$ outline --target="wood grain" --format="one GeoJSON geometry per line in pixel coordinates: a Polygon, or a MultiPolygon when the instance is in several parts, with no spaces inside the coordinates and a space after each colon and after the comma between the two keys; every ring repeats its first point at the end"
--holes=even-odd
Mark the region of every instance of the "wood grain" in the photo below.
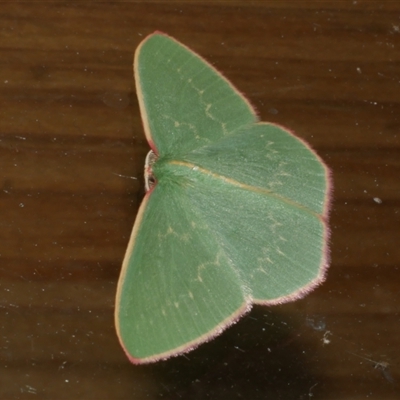
{"type": "Polygon", "coordinates": [[[399,325],[400,205],[400,80],[400,3],[392,1],[323,2],[255,1],[154,1],[150,2],[83,2],[3,3],[0,9],[0,129],[1,213],[0,246],[0,398],[9,399],[76,399],[237,398],[266,399],[398,399],[400,374],[399,325]],[[121,263],[143,191],[143,163],[148,147],[144,139],[132,76],[133,53],[139,42],[154,30],[164,31],[200,53],[233,81],[257,109],[261,119],[285,125],[310,143],[333,170],[334,198],[331,219],[331,266],[325,283],[304,299],[281,307],[258,307],[220,337],[185,356],[142,368],[129,364],[118,343],[113,324],[114,295],[121,263]]]}

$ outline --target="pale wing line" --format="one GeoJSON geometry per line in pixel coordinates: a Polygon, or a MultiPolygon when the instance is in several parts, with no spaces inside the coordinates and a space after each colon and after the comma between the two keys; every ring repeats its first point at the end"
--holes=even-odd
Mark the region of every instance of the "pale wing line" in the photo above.
{"type": "Polygon", "coordinates": [[[231,178],[218,174],[212,172],[206,169],[194,164],[188,162],[172,160],[168,162],[171,164],[189,168],[190,169],[195,169],[195,170],[208,175],[214,178],[222,180],[242,189],[251,191],[252,192],[267,195],[274,198],[279,200],[291,206],[302,210],[321,220],[323,223],[323,216],[320,214],[306,207],[299,203],[289,199],[274,192],[270,190],[245,184],[231,178]]]}

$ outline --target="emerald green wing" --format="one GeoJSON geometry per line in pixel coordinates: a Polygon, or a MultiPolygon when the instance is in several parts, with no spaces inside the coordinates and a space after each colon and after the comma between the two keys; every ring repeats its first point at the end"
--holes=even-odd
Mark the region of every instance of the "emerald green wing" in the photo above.
{"type": "Polygon", "coordinates": [[[329,188],[328,171],[317,155],[302,141],[296,137],[286,129],[276,125],[264,123],[258,123],[237,130],[235,133],[212,144],[198,148],[186,154],[182,159],[186,162],[201,167],[222,177],[226,177],[239,183],[244,184],[255,189],[261,189],[269,193],[271,197],[280,198],[283,203],[292,203],[315,214],[324,214],[327,203],[326,194],[329,188]]]}
{"type": "Polygon", "coordinates": [[[118,288],[116,310],[116,326],[121,343],[132,362],[140,363],[153,361],[186,351],[216,334],[247,310],[246,292],[232,263],[221,249],[211,232],[207,221],[198,214],[198,210],[191,207],[189,198],[183,187],[172,183],[167,179],[159,182],[149,196],[144,200],[137,218],[124,261],[118,288]]]}
{"type": "Polygon", "coordinates": [[[240,127],[253,123],[257,120],[253,110],[250,105],[226,79],[199,56],[186,47],[170,37],[160,34],[154,34],[145,39],[138,48],[135,54],[135,75],[137,92],[147,139],[156,153],[166,157],[170,155],[176,157],[207,144],[213,143],[222,137],[231,133],[240,127]]]}
{"type": "MultiPolygon", "coordinates": [[[[244,134],[251,139],[250,149],[246,145],[246,141],[242,141],[241,152],[249,155],[247,164],[243,159],[224,163],[226,151],[222,150],[213,156],[219,159],[218,166],[204,155],[197,163],[191,162],[173,161],[159,162],[154,165],[154,174],[162,181],[175,182],[181,186],[186,198],[186,207],[194,211],[208,228],[208,235],[213,243],[217,243],[219,254],[225,254],[239,275],[242,287],[246,289],[253,302],[268,304],[285,302],[302,295],[321,281],[326,262],[326,229],[325,216],[314,210],[327,208],[324,201],[325,185],[325,170],[304,144],[288,132],[278,128],[287,148],[291,150],[285,154],[293,156],[298,165],[289,160],[278,170],[265,175],[266,164],[271,160],[267,157],[256,160],[257,154],[267,155],[266,147],[271,147],[269,134],[271,126],[259,123],[244,134]],[[283,194],[287,185],[292,186],[292,191],[286,191],[291,196],[283,194]],[[253,145],[265,151],[249,151],[253,145]],[[307,161],[300,163],[295,154],[307,161]],[[305,191],[309,196],[301,196],[305,191]]],[[[279,156],[275,161],[279,164],[279,156]]]]}

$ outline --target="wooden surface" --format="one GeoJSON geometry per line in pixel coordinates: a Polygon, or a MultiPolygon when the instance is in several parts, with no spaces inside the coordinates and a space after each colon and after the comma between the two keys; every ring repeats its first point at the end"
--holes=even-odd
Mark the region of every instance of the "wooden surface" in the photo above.
{"type": "Polygon", "coordinates": [[[400,399],[400,359],[399,278],[400,256],[400,3],[395,1],[269,2],[241,1],[233,2],[156,2],[2,3],[0,7],[0,168],[1,172],[0,287],[0,399],[8,399],[285,399],[400,399]],[[120,347],[112,324],[115,290],[123,255],[143,192],[143,164],[148,148],[144,138],[132,76],[133,52],[142,39],[155,30],[165,31],[201,54],[226,75],[249,98],[263,120],[286,125],[311,144],[332,168],[335,188],[332,214],[331,265],[326,282],[303,300],[277,307],[258,307],[220,337],[183,357],[147,366],[131,366],[120,347]]]}

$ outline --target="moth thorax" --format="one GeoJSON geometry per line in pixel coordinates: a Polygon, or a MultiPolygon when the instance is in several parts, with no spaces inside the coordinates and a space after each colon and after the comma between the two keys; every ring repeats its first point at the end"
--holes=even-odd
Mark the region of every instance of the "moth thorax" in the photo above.
{"type": "Polygon", "coordinates": [[[147,155],[145,161],[144,175],[145,183],[145,188],[146,192],[150,190],[155,184],[156,181],[153,173],[153,169],[152,167],[156,161],[158,157],[157,156],[152,150],[150,150],[147,155]]]}

